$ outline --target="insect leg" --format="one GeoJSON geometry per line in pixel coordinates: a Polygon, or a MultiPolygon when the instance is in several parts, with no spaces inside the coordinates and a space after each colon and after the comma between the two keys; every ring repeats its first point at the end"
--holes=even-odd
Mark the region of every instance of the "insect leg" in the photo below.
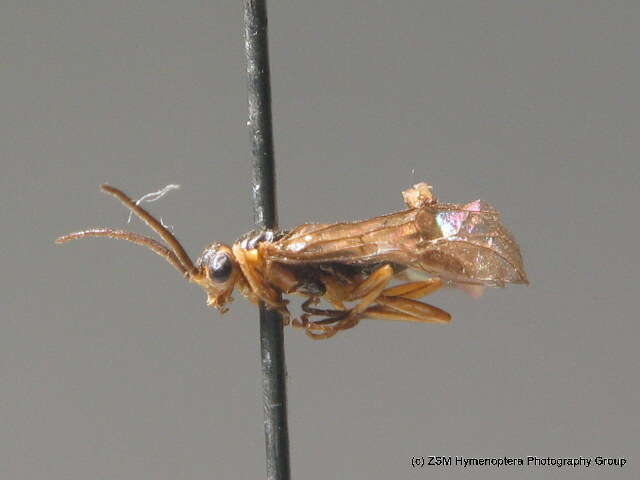
{"type": "Polygon", "coordinates": [[[336,316],[313,322],[309,322],[307,314],[301,316],[302,325],[305,330],[305,333],[311,338],[316,340],[329,338],[335,335],[341,329],[340,326],[349,315],[349,311],[335,311],[336,316]]]}
{"type": "Polygon", "coordinates": [[[402,284],[383,290],[382,295],[386,297],[401,297],[411,299],[417,299],[432,293],[439,289],[443,286],[443,282],[438,278],[434,278],[424,281],[410,282],[402,284]]]}
{"type": "MultiPolygon", "coordinates": [[[[307,335],[316,340],[332,337],[341,330],[347,330],[356,326],[365,315],[363,314],[380,296],[394,275],[392,265],[384,265],[376,270],[363,281],[350,290],[348,294],[341,293],[339,297],[341,302],[342,298],[349,301],[357,301],[356,305],[348,310],[329,310],[314,308],[309,305],[317,302],[317,297],[311,297],[303,303],[302,308],[306,313],[294,325],[304,328],[307,335]],[[329,317],[322,320],[310,322],[309,315],[323,315],[329,317]]],[[[425,285],[408,287],[404,290],[391,292],[397,295],[404,294],[409,295],[413,292],[422,291],[426,289],[425,285]]]]}
{"type": "Polygon", "coordinates": [[[337,332],[355,327],[361,319],[365,318],[417,322],[447,323],[451,318],[448,313],[436,307],[415,300],[431,293],[442,287],[442,281],[436,278],[418,282],[410,282],[392,287],[385,288],[393,276],[393,271],[390,265],[385,265],[372,273],[369,277],[359,284],[352,288],[348,294],[341,292],[340,297],[359,302],[351,309],[345,311],[314,308],[310,306],[318,301],[318,297],[311,297],[304,303],[302,307],[306,314],[301,317],[296,326],[304,328],[307,335],[314,339],[323,339],[333,337],[337,332]],[[314,322],[309,321],[309,315],[322,315],[328,317],[314,322]]]}
{"type": "Polygon", "coordinates": [[[384,265],[375,271],[364,281],[353,290],[350,296],[352,300],[358,300],[358,302],[354,307],[350,309],[350,317],[354,317],[361,313],[378,298],[394,275],[393,268],[389,265],[384,265]]]}
{"type": "Polygon", "coordinates": [[[316,316],[320,316],[335,317],[344,314],[344,310],[320,309],[309,306],[318,303],[319,299],[318,297],[309,297],[301,306],[302,310],[307,313],[316,316]]]}
{"type": "MultiPolygon", "coordinates": [[[[310,314],[303,314],[298,318],[294,318],[291,322],[291,327],[304,329],[306,334],[313,339],[324,339],[334,335],[338,332],[331,326],[309,321],[310,314]]],[[[337,319],[332,318],[327,320],[334,322],[337,319]]]]}
{"type": "Polygon", "coordinates": [[[434,306],[405,297],[389,297],[381,295],[376,301],[377,305],[369,307],[362,315],[363,317],[387,320],[394,320],[427,323],[448,323],[451,319],[450,314],[434,306]]]}
{"type": "Polygon", "coordinates": [[[277,292],[264,282],[258,268],[259,258],[255,250],[248,252],[235,244],[232,248],[234,256],[240,267],[253,293],[255,293],[260,300],[264,301],[271,306],[278,305],[277,292]]]}
{"type": "Polygon", "coordinates": [[[335,327],[326,325],[316,325],[312,323],[305,327],[305,334],[312,339],[317,340],[325,339],[333,337],[338,331],[335,327]]]}
{"type": "Polygon", "coordinates": [[[339,326],[350,314],[349,310],[318,309],[310,306],[319,302],[319,297],[315,296],[310,296],[302,305],[301,307],[305,313],[291,322],[291,325],[296,328],[302,328],[309,337],[316,340],[329,338],[335,335],[341,329],[339,326]],[[308,320],[312,316],[323,316],[328,317],[321,320],[313,321],[308,320]]]}
{"type": "Polygon", "coordinates": [[[338,330],[345,330],[355,327],[359,322],[362,317],[362,313],[379,297],[394,275],[393,268],[389,265],[384,265],[376,270],[361,283],[354,288],[349,296],[349,300],[356,300],[359,302],[348,311],[348,315],[333,326],[338,330]]]}
{"type": "Polygon", "coordinates": [[[341,317],[345,315],[345,307],[343,301],[348,295],[350,288],[330,275],[323,275],[320,279],[319,283],[321,288],[316,288],[316,292],[312,291],[307,284],[300,282],[301,288],[297,289],[291,293],[305,295],[309,298],[300,306],[305,313],[298,318],[292,321],[292,326],[298,328],[304,328],[309,336],[315,339],[332,337],[336,332],[326,323],[334,323],[341,317]],[[332,305],[335,309],[323,309],[312,307],[320,301],[321,296],[332,305]],[[308,319],[312,316],[321,316],[328,317],[323,320],[312,322],[308,319]],[[320,332],[314,334],[313,331],[320,332]]]}
{"type": "Polygon", "coordinates": [[[260,300],[264,302],[272,309],[281,313],[283,317],[283,322],[286,326],[290,321],[290,316],[286,306],[288,302],[282,299],[279,292],[275,289],[271,287],[264,277],[260,257],[257,250],[245,250],[236,244],[232,248],[233,254],[241,269],[252,292],[260,300]]]}
{"type": "Polygon", "coordinates": [[[322,276],[322,281],[325,287],[325,291],[323,298],[329,302],[336,310],[345,310],[344,300],[348,297],[349,293],[348,289],[345,284],[339,281],[332,276],[328,275],[322,276]]]}
{"type": "Polygon", "coordinates": [[[328,338],[325,334],[333,328],[325,324],[336,322],[340,316],[344,316],[348,312],[336,310],[322,309],[315,308],[310,306],[319,303],[319,297],[315,296],[309,296],[309,298],[300,306],[305,313],[298,318],[292,320],[291,325],[296,328],[303,328],[309,336],[315,339],[324,338],[328,338]],[[311,322],[309,319],[310,316],[323,316],[330,317],[318,322],[311,322]],[[319,337],[312,332],[320,332],[321,337],[319,337]]]}
{"type": "Polygon", "coordinates": [[[385,285],[390,281],[394,274],[393,269],[389,264],[380,267],[374,271],[363,281],[353,287],[345,300],[349,301],[353,301],[366,298],[373,292],[380,289],[381,284],[385,285]]]}
{"type": "MultiPolygon", "coordinates": [[[[436,307],[414,300],[437,290],[442,286],[442,281],[436,278],[418,282],[411,282],[384,289],[393,276],[392,266],[387,265],[378,269],[365,280],[351,291],[348,299],[359,300],[358,304],[350,310],[341,318],[335,315],[327,319],[311,323],[306,326],[307,334],[312,338],[317,339],[328,338],[334,335],[339,331],[352,328],[357,325],[362,318],[373,318],[404,321],[445,323],[452,319],[448,313],[436,307]],[[332,325],[324,325],[330,321],[332,325]]],[[[325,313],[334,312],[339,313],[338,311],[326,311],[325,313]]]]}
{"type": "Polygon", "coordinates": [[[448,322],[452,319],[448,313],[436,307],[415,300],[431,293],[442,287],[443,283],[440,279],[434,278],[425,281],[415,282],[410,282],[392,287],[384,290],[376,301],[377,305],[370,307],[364,312],[363,317],[391,320],[444,323],[448,322]]]}

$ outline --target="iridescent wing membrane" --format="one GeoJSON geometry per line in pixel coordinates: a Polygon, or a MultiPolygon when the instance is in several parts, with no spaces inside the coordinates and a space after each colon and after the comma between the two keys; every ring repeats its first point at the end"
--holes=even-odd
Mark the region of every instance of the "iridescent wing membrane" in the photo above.
{"type": "Polygon", "coordinates": [[[507,283],[528,283],[519,249],[513,237],[501,222],[499,213],[488,203],[478,200],[464,205],[454,204],[428,203],[415,208],[358,222],[329,224],[307,224],[297,227],[280,240],[265,246],[265,255],[270,259],[283,264],[337,263],[363,265],[387,262],[403,265],[448,280],[461,283],[477,283],[495,286],[503,286],[507,283]]]}

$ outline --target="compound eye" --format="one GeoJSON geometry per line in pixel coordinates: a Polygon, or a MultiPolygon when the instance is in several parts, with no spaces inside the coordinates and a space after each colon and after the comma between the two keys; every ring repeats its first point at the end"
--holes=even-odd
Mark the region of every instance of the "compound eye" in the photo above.
{"type": "Polygon", "coordinates": [[[227,253],[217,253],[214,257],[212,261],[209,266],[209,278],[217,283],[222,283],[226,282],[229,278],[232,272],[233,266],[231,259],[227,253]]]}

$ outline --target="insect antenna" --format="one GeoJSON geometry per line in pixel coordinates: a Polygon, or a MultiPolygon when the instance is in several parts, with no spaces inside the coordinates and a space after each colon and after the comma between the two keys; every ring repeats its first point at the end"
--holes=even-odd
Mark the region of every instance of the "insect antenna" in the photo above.
{"type": "Polygon", "coordinates": [[[62,244],[72,240],[90,237],[105,237],[125,240],[135,244],[145,246],[164,258],[184,276],[189,276],[189,273],[176,254],[155,240],[151,238],[131,232],[120,230],[115,230],[107,228],[94,228],[86,230],[72,233],[58,237],[55,241],[56,244],[62,244]]]}
{"type": "Polygon", "coordinates": [[[193,276],[198,273],[190,258],[182,246],[172,233],[149,213],[130,199],[125,193],[114,187],[107,185],[101,185],[101,190],[115,197],[125,206],[153,230],[166,242],[187,272],[193,276]]]}
{"type": "Polygon", "coordinates": [[[55,239],[55,243],[60,244],[76,239],[88,237],[106,237],[125,240],[140,245],[146,246],[156,253],[164,258],[186,277],[197,276],[198,273],[190,258],[174,235],[148,212],[134,202],[123,192],[116,188],[106,185],[101,185],[101,190],[115,197],[134,214],[144,222],[166,242],[170,248],[148,237],[131,232],[106,228],[95,228],[68,234],[55,239]]]}

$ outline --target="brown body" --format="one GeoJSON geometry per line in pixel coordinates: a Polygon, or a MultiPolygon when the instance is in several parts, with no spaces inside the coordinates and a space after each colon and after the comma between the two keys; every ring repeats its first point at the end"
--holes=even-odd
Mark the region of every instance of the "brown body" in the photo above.
{"type": "Polygon", "coordinates": [[[501,222],[497,211],[481,200],[462,205],[437,203],[428,185],[421,183],[403,192],[407,210],[358,222],[329,224],[304,224],[288,232],[250,232],[230,247],[215,243],[206,247],[194,265],[173,235],[150,215],[119,190],[104,185],[102,189],[116,197],[160,235],[170,248],[144,236],[110,229],[93,229],[59,237],[58,243],[88,236],[104,236],[123,239],[147,246],[167,260],[191,281],[201,286],[207,292],[207,303],[223,312],[233,290],[237,288],[254,303],[263,302],[282,313],[285,322],[289,324],[289,313],[281,294],[299,294],[308,298],[303,304],[304,314],[293,320],[292,325],[303,328],[311,338],[327,338],[342,330],[351,328],[364,318],[442,323],[451,320],[448,313],[416,300],[438,289],[446,282],[503,286],[507,283],[527,283],[518,246],[501,222]],[[407,270],[417,270],[429,276],[426,280],[389,286],[393,279],[403,279],[407,270]],[[333,309],[319,309],[314,307],[323,297],[333,309]]]}

